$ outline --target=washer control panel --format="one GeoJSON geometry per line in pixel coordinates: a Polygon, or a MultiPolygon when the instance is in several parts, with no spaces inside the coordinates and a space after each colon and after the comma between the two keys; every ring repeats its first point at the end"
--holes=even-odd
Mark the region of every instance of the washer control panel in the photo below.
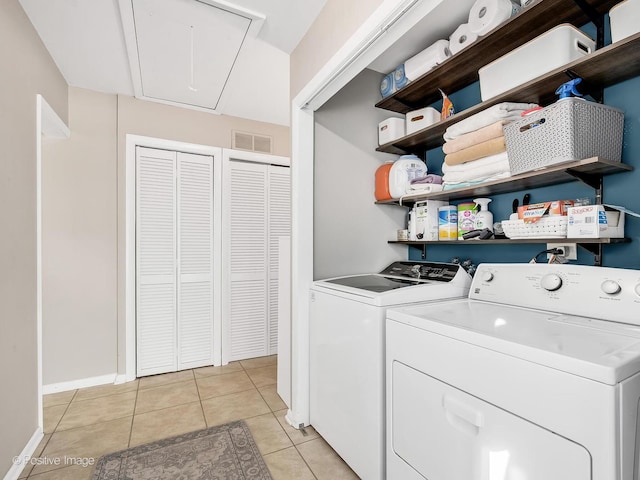
{"type": "Polygon", "coordinates": [[[575,265],[535,264],[480,264],[473,280],[469,295],[470,299],[487,301],[511,305],[552,311],[556,312],[640,325],[640,270],[575,265]]]}

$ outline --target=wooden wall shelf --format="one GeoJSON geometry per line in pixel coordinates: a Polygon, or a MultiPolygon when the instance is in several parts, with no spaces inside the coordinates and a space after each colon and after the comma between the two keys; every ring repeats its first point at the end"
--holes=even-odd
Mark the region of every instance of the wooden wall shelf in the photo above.
{"type": "MultiPolygon", "coordinates": [[[[479,68],[497,59],[560,24],[569,23],[579,27],[591,21],[575,0],[537,0],[519,14],[479,39],[468,48],[460,52],[395,93],[377,103],[377,107],[400,113],[404,113],[427,106],[441,98],[438,87],[450,94],[477,81],[479,68]]],[[[621,0],[584,0],[600,14],[606,13],[621,0]]]]}

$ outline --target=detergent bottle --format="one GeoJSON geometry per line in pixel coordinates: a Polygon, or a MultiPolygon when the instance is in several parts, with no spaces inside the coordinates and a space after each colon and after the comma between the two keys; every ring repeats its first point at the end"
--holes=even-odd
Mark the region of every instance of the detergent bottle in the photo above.
{"type": "Polygon", "coordinates": [[[488,198],[477,198],[472,201],[479,207],[475,218],[475,229],[480,230],[487,228],[493,233],[493,215],[488,209],[488,205],[492,200],[488,198]]]}

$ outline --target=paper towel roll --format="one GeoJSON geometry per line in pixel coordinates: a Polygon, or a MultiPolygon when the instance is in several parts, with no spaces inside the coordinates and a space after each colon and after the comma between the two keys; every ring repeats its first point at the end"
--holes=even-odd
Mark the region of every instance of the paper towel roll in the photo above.
{"type": "Polygon", "coordinates": [[[478,35],[474,33],[469,29],[469,25],[465,23],[459,26],[450,37],[449,42],[449,48],[453,56],[454,55],[474,42],[478,39],[478,35]]]}
{"type": "Polygon", "coordinates": [[[515,4],[510,0],[476,0],[470,11],[468,24],[470,31],[480,36],[483,36],[501,24],[520,11],[521,7],[515,4]]]}
{"type": "Polygon", "coordinates": [[[451,56],[448,40],[438,40],[432,45],[416,55],[405,61],[404,66],[405,74],[408,80],[412,81],[419,77],[447,59],[451,56]]]}

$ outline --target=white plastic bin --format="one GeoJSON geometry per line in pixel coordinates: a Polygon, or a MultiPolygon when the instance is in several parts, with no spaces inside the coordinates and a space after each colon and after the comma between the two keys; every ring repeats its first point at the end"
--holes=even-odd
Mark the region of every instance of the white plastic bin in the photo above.
{"type": "Polygon", "coordinates": [[[611,36],[612,42],[616,42],[634,34],[640,32],[640,0],[626,0],[613,7],[610,11],[611,36]]]}
{"type": "Polygon", "coordinates": [[[406,136],[434,124],[440,121],[440,112],[432,107],[427,107],[425,108],[413,111],[406,114],[406,136]]]}
{"type": "Polygon", "coordinates": [[[595,51],[595,42],[581,31],[570,24],[562,24],[487,65],[479,70],[480,87],[482,100],[485,101],[557,68],[558,68],[595,51]]]}
{"type": "Polygon", "coordinates": [[[379,123],[378,132],[378,142],[380,146],[405,136],[405,118],[391,117],[379,123]]]}

